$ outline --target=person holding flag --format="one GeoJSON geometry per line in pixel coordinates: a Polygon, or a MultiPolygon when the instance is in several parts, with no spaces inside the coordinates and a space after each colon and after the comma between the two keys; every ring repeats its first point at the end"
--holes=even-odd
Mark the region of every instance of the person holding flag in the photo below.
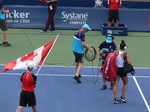
{"type": "Polygon", "coordinates": [[[28,71],[23,73],[20,79],[22,83],[22,90],[20,96],[20,105],[17,110],[17,112],[22,112],[24,107],[26,107],[28,103],[28,106],[31,106],[33,110],[33,112],[38,112],[36,106],[36,99],[34,91],[34,89],[36,86],[37,76],[35,76],[32,72],[32,71],[35,66],[35,64],[33,63],[29,63],[27,66],[28,71]]]}
{"type": "Polygon", "coordinates": [[[6,65],[4,67],[2,71],[2,73],[3,73],[10,70],[25,70],[27,69],[28,71],[22,74],[21,78],[22,86],[22,91],[20,95],[20,105],[17,109],[16,112],[22,112],[24,107],[26,107],[28,103],[28,106],[32,106],[33,112],[37,112],[36,105],[36,101],[35,97],[34,90],[36,83],[37,75],[39,72],[45,61],[53,47],[55,43],[59,36],[58,34],[56,38],[56,39],[53,40],[46,44],[31,52],[11,62],[10,62],[6,65]],[[36,68],[39,64],[40,67],[38,71],[35,76],[32,72],[32,70],[36,68]]]}

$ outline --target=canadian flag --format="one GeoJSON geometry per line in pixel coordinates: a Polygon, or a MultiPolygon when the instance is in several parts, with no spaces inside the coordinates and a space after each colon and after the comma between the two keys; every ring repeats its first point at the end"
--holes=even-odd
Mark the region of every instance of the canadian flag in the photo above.
{"type": "Polygon", "coordinates": [[[33,61],[35,65],[35,69],[38,65],[43,65],[43,64],[52,48],[56,40],[55,38],[54,40],[53,40],[50,42],[31,52],[13,61],[9,63],[4,67],[2,71],[3,73],[9,70],[16,70],[23,69],[21,70],[27,69],[27,65],[29,61],[33,61]]]}

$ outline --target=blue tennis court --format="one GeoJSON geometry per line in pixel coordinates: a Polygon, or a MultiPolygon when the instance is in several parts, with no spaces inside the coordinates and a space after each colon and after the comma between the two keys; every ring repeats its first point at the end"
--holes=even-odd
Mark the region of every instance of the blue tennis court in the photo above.
{"type": "MultiPolygon", "coordinates": [[[[75,71],[75,67],[61,67],[43,66],[38,75],[37,86],[35,90],[37,101],[37,106],[38,112],[128,112],[150,112],[149,103],[150,105],[150,98],[149,93],[150,89],[148,85],[150,81],[149,72],[150,74],[150,69],[136,68],[136,74],[133,76],[129,74],[129,83],[126,95],[127,103],[115,104],[113,102],[113,95],[112,90],[106,89],[108,90],[100,90],[102,83],[101,74],[98,73],[98,68],[86,67],[83,68],[81,74],[82,75],[81,79],[82,83],[78,84],[73,78],[75,71]],[[96,79],[98,74],[98,82],[95,84],[96,79]]],[[[19,99],[21,90],[21,86],[20,77],[24,70],[14,70],[4,73],[0,73],[0,89],[1,87],[0,94],[0,106],[1,112],[15,112],[19,104],[19,99]]],[[[29,112],[33,110],[30,108],[24,108],[24,112],[29,112]]],[[[119,91],[119,95],[120,95],[122,83],[120,80],[119,91]]],[[[0,69],[2,70],[4,66],[1,64],[0,69]]],[[[33,71],[36,75],[38,69],[33,71]]],[[[108,84],[109,87],[109,83],[108,84]]]]}

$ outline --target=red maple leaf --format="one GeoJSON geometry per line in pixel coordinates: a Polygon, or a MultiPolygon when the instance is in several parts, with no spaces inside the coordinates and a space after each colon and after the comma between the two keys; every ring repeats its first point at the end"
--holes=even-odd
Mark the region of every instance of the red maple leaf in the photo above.
{"type": "Polygon", "coordinates": [[[20,61],[25,62],[23,61],[34,60],[32,59],[38,55],[37,52],[35,55],[34,52],[32,52],[27,54],[26,55],[21,57],[20,61]]]}

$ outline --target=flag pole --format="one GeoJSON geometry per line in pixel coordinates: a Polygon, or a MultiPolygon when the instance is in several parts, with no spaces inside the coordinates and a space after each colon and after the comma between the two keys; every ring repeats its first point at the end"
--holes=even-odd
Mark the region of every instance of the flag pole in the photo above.
{"type": "Polygon", "coordinates": [[[36,76],[37,76],[41,69],[44,63],[52,49],[59,36],[60,35],[57,35],[53,44],[49,51],[42,64],[36,74],[36,76]]]}

